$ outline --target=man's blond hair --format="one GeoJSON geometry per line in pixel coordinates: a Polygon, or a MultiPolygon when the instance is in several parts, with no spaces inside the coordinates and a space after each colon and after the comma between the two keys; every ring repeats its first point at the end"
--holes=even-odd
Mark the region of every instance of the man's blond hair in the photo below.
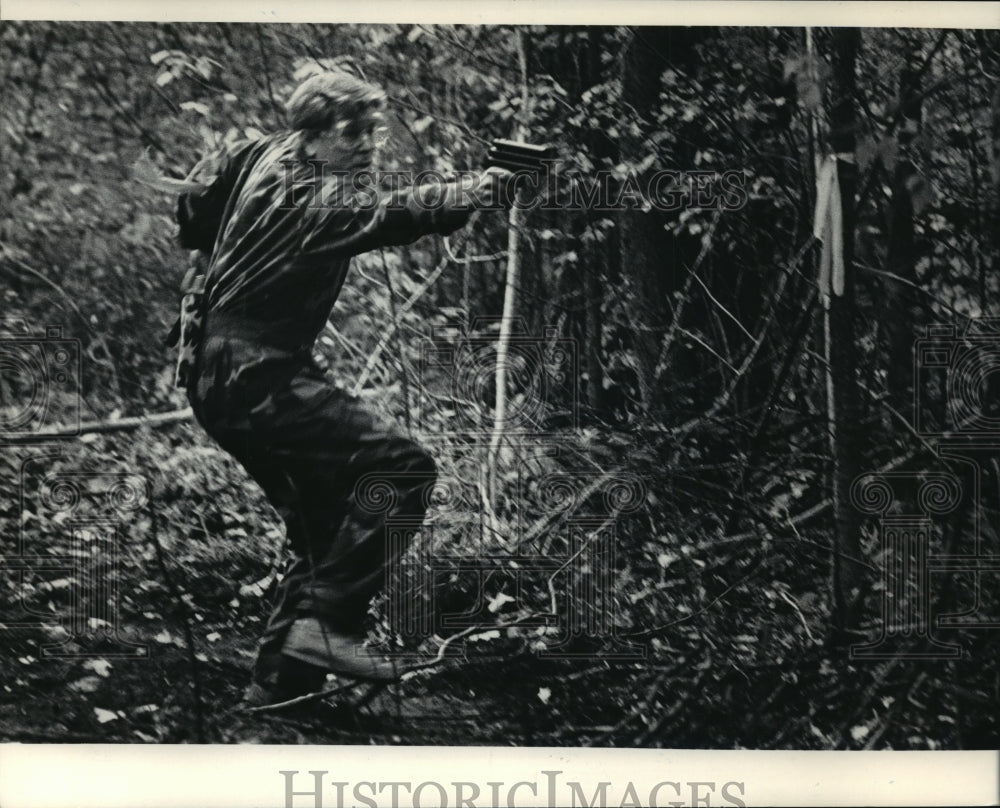
{"type": "Polygon", "coordinates": [[[381,88],[341,71],[327,71],[311,77],[303,82],[293,93],[286,105],[292,129],[313,132],[329,131],[339,122],[355,121],[364,113],[383,109],[387,95],[381,88]]]}

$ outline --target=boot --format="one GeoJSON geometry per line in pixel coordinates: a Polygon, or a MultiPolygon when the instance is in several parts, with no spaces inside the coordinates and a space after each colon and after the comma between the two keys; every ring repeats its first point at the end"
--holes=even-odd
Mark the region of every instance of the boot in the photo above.
{"type": "Polygon", "coordinates": [[[256,681],[252,682],[244,692],[243,701],[246,706],[259,707],[279,703],[322,690],[326,681],[326,671],[293,658],[282,656],[276,683],[272,686],[256,681]]]}
{"type": "Polygon", "coordinates": [[[282,655],[320,670],[360,680],[379,682],[389,682],[397,680],[401,672],[394,661],[380,655],[368,654],[362,646],[363,638],[334,629],[329,623],[315,616],[308,616],[297,619],[289,631],[282,649],[282,655]]]}

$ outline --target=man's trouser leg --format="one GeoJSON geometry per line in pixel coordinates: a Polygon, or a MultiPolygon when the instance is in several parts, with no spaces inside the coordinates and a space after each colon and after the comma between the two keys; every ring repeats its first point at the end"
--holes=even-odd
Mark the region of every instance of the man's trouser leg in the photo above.
{"type": "Polygon", "coordinates": [[[435,465],[429,454],[361,401],[330,385],[318,370],[309,370],[293,378],[289,384],[248,412],[249,429],[226,430],[217,435],[222,446],[235,456],[258,482],[285,521],[295,558],[279,585],[274,610],[262,638],[254,679],[263,684],[275,683],[284,638],[297,616],[317,615],[341,632],[359,636],[370,600],[384,585],[387,556],[386,520],[398,514],[421,520],[427,508],[427,494],[436,477],[435,465]],[[397,491],[395,505],[385,510],[365,509],[356,499],[355,488],[362,477],[384,474],[397,491]]]}

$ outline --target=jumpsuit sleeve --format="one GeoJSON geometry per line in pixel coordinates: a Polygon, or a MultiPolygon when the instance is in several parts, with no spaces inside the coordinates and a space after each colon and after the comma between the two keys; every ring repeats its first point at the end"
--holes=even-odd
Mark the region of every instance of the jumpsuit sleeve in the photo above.
{"type": "Polygon", "coordinates": [[[425,186],[415,193],[413,189],[399,190],[390,195],[377,196],[370,204],[350,204],[327,209],[318,224],[307,237],[303,246],[306,251],[315,256],[329,259],[351,257],[379,247],[409,244],[426,235],[436,234],[447,235],[465,225],[476,207],[471,195],[455,181],[425,186]]]}

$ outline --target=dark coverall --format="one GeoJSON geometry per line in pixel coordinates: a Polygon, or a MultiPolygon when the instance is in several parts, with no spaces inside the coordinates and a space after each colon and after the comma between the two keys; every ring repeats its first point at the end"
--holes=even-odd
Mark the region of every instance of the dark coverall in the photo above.
{"type": "Polygon", "coordinates": [[[264,685],[275,685],[284,637],[297,616],[316,615],[344,633],[358,636],[371,598],[383,586],[386,557],[385,519],[392,513],[424,516],[427,492],[436,475],[432,456],[369,406],[332,384],[311,358],[313,343],[329,318],[352,256],[381,246],[407,244],[426,234],[452,232],[466,222],[472,210],[458,206],[456,185],[444,185],[444,204],[425,210],[406,192],[375,204],[326,199],[318,186],[319,168],[304,160],[302,133],[284,133],[229,148],[212,160],[214,180],[203,193],[181,195],[177,206],[181,245],[209,254],[204,303],[205,321],[187,394],[200,425],[256,479],[284,521],[294,558],[279,586],[274,610],[262,638],[253,679],[264,685]],[[353,489],[362,475],[393,473],[398,497],[394,512],[372,513],[357,506],[353,489]]]}

